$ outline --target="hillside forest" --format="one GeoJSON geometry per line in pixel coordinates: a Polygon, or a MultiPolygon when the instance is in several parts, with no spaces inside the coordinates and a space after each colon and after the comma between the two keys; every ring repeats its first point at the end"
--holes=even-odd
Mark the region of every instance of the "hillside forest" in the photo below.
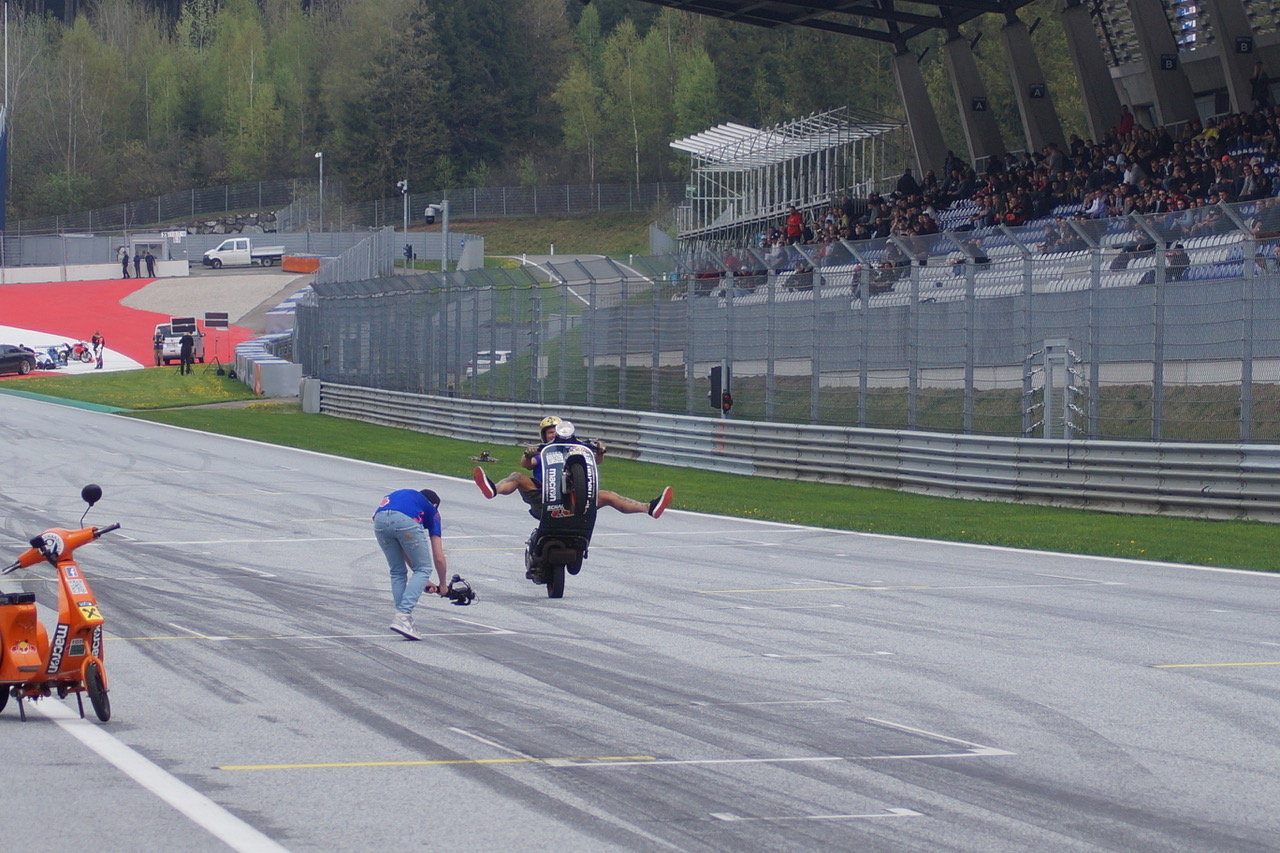
{"type": "MultiPolygon", "coordinates": [[[[183,189],[276,178],[316,177],[315,153],[323,150],[325,173],[355,201],[396,195],[395,182],[407,176],[413,188],[680,180],[689,165],[668,143],[728,120],[761,128],[840,105],[901,117],[887,46],[808,28],[761,29],[631,0],[383,0],[68,0],[65,5],[30,0],[9,5],[7,93],[10,127],[8,214],[11,219],[80,211],[183,189]]],[[[1034,38],[1067,132],[1083,132],[1078,92],[1051,0],[1041,0],[1021,12],[1024,19],[1044,18],[1034,38]]],[[[1008,147],[1019,148],[1020,130],[998,37],[979,40],[975,53],[1008,147]]],[[[914,41],[949,147],[964,150],[938,33],[914,41]]],[[[1003,22],[979,18],[964,28],[970,38],[1003,22]]]]}

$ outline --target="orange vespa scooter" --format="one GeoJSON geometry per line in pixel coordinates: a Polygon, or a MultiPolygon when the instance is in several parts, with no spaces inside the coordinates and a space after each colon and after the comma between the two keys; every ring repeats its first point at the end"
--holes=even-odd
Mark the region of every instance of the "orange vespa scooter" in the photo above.
{"type": "MultiPolygon", "coordinates": [[[[38,701],[56,691],[59,699],[75,692],[81,717],[85,717],[81,693],[87,693],[97,717],[103,722],[110,720],[110,705],[103,661],[103,619],[94,595],[73,557],[75,549],[121,527],[117,523],[102,528],[86,527],[74,531],[55,527],[30,540],[31,547],[20,555],[16,561],[0,571],[0,576],[47,561],[55,567],[59,592],[59,616],[52,643],[38,618],[34,592],[0,594],[0,711],[5,707],[11,695],[17,700],[20,719],[26,720],[24,700],[38,701]]],[[[91,484],[83,487],[81,495],[91,508],[102,497],[101,487],[91,484]]]]}

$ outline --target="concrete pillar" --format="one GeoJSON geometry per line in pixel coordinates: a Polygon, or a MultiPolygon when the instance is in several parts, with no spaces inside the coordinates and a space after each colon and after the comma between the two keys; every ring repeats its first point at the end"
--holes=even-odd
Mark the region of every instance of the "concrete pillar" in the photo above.
{"type": "MultiPolygon", "coordinates": [[[[974,58],[969,40],[957,32],[952,32],[943,49],[969,151],[969,162],[976,164],[983,158],[1004,153],[1004,145],[974,58]]],[[[940,181],[946,177],[939,175],[940,181]]]]}
{"type": "Polygon", "coordinates": [[[1120,100],[1111,76],[1108,65],[1086,6],[1079,0],[1068,0],[1060,14],[1070,54],[1082,95],[1088,135],[1092,140],[1100,140],[1108,128],[1114,127],[1120,116],[1120,100]]]}
{"type": "Polygon", "coordinates": [[[1021,117],[1028,150],[1039,152],[1050,141],[1056,142],[1065,148],[1065,138],[1039,62],[1033,48],[1027,26],[1011,14],[1001,33],[1010,71],[1014,91],[1021,117]]]}
{"type": "Polygon", "coordinates": [[[946,155],[946,149],[935,110],[931,102],[919,68],[917,56],[903,45],[895,54],[893,64],[899,94],[905,109],[909,132],[915,151],[917,174],[922,176],[930,168],[940,175],[946,155]]]}
{"type": "Polygon", "coordinates": [[[1198,119],[1192,88],[1178,56],[1177,46],[1170,28],[1161,0],[1126,0],[1142,56],[1142,61],[1151,80],[1158,122],[1167,125],[1198,119]]]}
{"type": "Polygon", "coordinates": [[[1239,0],[1207,0],[1216,36],[1216,42],[1233,112],[1247,112],[1252,110],[1252,95],[1250,79],[1254,64],[1259,58],[1253,40],[1254,34],[1243,3],[1239,0]],[[1238,52],[1237,41],[1247,39],[1247,52],[1238,52]]]}

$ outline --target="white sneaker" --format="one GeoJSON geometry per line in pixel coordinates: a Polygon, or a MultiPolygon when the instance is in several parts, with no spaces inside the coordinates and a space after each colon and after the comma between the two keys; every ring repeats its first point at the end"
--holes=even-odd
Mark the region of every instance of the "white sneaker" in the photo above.
{"type": "Polygon", "coordinates": [[[420,635],[415,632],[413,622],[411,616],[403,613],[397,612],[389,628],[410,640],[421,640],[420,635]]]}

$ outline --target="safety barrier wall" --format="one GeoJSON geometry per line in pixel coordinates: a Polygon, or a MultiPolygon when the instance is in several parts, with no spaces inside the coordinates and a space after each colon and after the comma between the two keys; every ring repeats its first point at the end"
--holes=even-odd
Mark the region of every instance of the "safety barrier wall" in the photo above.
{"type": "Polygon", "coordinates": [[[290,397],[298,395],[302,376],[302,367],[286,358],[291,346],[292,335],[284,334],[262,336],[237,345],[234,353],[232,378],[237,378],[259,395],[270,397],[290,397]]]}
{"type": "MultiPolygon", "coordinates": [[[[572,419],[581,434],[606,441],[611,454],[640,461],[751,476],[886,487],[925,494],[1034,503],[1112,511],[1196,517],[1280,521],[1280,446],[1022,439],[746,421],[608,409],[557,406],[554,413],[572,419]]],[[[490,444],[489,451],[502,463],[506,446],[531,443],[546,406],[396,392],[303,379],[319,385],[319,411],[326,414],[490,444]]]]}

